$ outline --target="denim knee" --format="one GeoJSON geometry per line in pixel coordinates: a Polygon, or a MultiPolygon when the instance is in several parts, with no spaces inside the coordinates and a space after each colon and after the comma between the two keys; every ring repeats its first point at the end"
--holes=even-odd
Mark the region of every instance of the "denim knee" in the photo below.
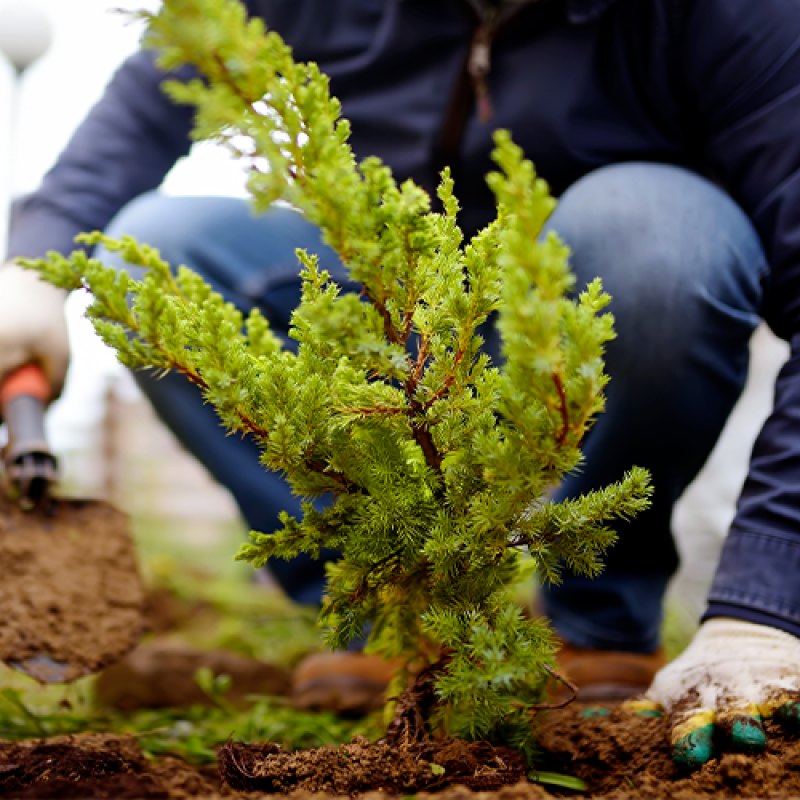
{"type": "Polygon", "coordinates": [[[729,195],[710,182],[685,169],[660,164],[630,163],[601,168],[579,180],[563,195],[546,228],[557,232],[572,250],[571,264],[579,289],[598,275],[612,298],[609,311],[614,314],[617,339],[609,349],[609,370],[657,378],[677,368],[686,352],[715,327],[725,331],[729,352],[746,353],[750,334],[758,322],[767,265],[760,240],[750,220],[729,195]]]}
{"type": "MultiPolygon", "coordinates": [[[[124,236],[132,236],[140,243],[156,248],[164,260],[175,265],[186,263],[185,253],[190,242],[197,238],[201,221],[193,214],[182,213],[183,198],[171,198],[154,191],[139,196],[124,206],[110,222],[105,232],[111,238],[118,239],[124,236]]],[[[117,254],[110,254],[101,247],[98,251],[104,262],[119,269],[123,268],[139,280],[145,269],[127,264],[117,254]]]]}
{"type": "MultiPolygon", "coordinates": [[[[321,231],[295,210],[276,206],[261,214],[255,214],[246,199],[223,197],[166,197],[154,192],[141,196],[124,208],[112,222],[106,232],[115,239],[127,234],[157,249],[164,260],[174,267],[185,265],[201,276],[217,292],[245,313],[257,306],[290,348],[294,343],[285,336],[291,321],[292,310],[300,303],[301,291],[300,266],[297,249],[302,248],[317,256],[321,267],[326,270],[346,289],[351,289],[337,254],[322,242],[321,231]]],[[[140,278],[143,271],[125,264],[118,255],[105,252],[101,248],[98,252],[105,262],[118,269],[126,268],[135,278],[140,278]]]]}
{"type": "Polygon", "coordinates": [[[580,472],[569,476],[556,494],[558,500],[607,485],[635,463],[650,470],[655,490],[652,507],[632,520],[614,525],[620,539],[604,558],[608,569],[593,581],[565,574],[563,584],[543,592],[544,608],[566,640],[583,646],[647,652],[657,641],[664,588],[678,561],[669,526],[674,503],[704,464],[742,390],[746,376],[751,332],[758,323],[766,261],[756,231],[740,208],[719,188],[686,170],[663,165],[627,164],[600,169],[575,184],[563,197],[548,224],[570,245],[578,289],[599,275],[611,296],[617,339],[609,343],[606,362],[610,378],[606,406],[584,444],[585,462],[580,472]]]}

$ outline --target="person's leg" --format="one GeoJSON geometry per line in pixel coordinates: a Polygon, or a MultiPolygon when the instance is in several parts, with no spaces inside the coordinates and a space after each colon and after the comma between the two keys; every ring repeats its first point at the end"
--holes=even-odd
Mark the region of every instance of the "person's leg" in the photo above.
{"type": "Polygon", "coordinates": [[[750,335],[759,321],[761,282],[767,269],[760,241],[746,215],[725,193],[689,171],[663,165],[629,164],[599,169],[567,190],[548,224],[570,246],[578,291],[597,275],[613,299],[608,310],[615,315],[617,337],[607,348],[607,407],[586,439],[583,469],[566,480],[555,499],[574,496],[618,480],[633,464],[649,468],[655,490],[652,507],[629,523],[618,525],[619,541],[607,552],[603,575],[593,580],[565,574],[563,584],[544,589],[540,603],[559,635],[577,647],[648,653],[658,646],[662,597],[679,560],[669,526],[674,503],[700,470],[742,390],[748,365],[750,335]]]}
{"type": "MultiPolygon", "coordinates": [[[[290,316],[300,299],[299,263],[294,250],[300,246],[319,256],[322,267],[343,278],[344,272],[336,254],[321,242],[319,230],[290,209],[276,208],[264,215],[254,216],[247,201],[231,198],[168,198],[152,192],[131,203],[112,221],[106,233],[114,238],[132,234],[139,242],[158,248],[163,258],[174,267],[185,265],[201,275],[211,286],[245,313],[257,305],[289,348],[297,344],[287,338],[290,316]]],[[[279,526],[278,515],[283,509],[296,516],[300,514],[299,502],[280,475],[267,471],[259,462],[259,449],[251,438],[226,434],[212,405],[205,404],[197,388],[178,374],[171,373],[160,379],[149,372],[139,371],[134,376],[162,420],[183,444],[233,495],[248,526],[257,531],[270,532],[279,526]]],[[[290,561],[272,560],[269,569],[292,600],[305,604],[319,604],[324,582],[324,562],[304,555],[290,561]]],[[[97,254],[103,261],[138,277],[141,272],[125,264],[120,257],[101,248],[97,254]]]]}

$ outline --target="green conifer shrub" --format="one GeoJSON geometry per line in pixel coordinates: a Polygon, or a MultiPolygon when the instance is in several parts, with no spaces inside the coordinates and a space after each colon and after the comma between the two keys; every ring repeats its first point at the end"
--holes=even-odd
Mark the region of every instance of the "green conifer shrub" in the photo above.
{"type": "Polygon", "coordinates": [[[604,490],[557,504],[548,500],[548,490],[581,465],[580,444],[604,403],[603,346],[615,335],[599,279],[575,296],[567,249],[554,235],[538,238],[555,202],[506,132],[497,132],[494,159],[500,169],[487,177],[498,203],[498,218],[469,242],[463,243],[452,179],[445,170],[438,192],[443,212],[433,213],[428,195],[409,180],[400,186],[376,157],[356,163],[348,143],[349,127],[316,64],[296,64],[283,41],[231,0],[166,0],[160,13],[148,15],[148,43],[159,50],[163,68],[195,63],[207,80],[166,84],[174,100],[197,106],[195,138],[224,142],[245,161],[255,208],[262,211],[279,199],[292,204],[319,227],[361,289],[360,296],[342,292],[309,253],[299,252],[304,287],[291,334],[300,344],[297,354],[285,350],[256,309],[246,319],[186,268],[170,269],[151,248],[128,239],[113,241],[98,233],[82,236],[149,270],[139,282],[80,253],[29,263],[51,282],[67,289],[87,287],[95,298],[86,314],[125,366],[178,371],[200,387],[229,430],[251,434],[261,447],[264,468],[281,472],[305,502],[302,520],[283,515],[280,531],[254,534],[238,555],[258,568],[270,557],[289,558],[330,546],[343,554],[332,568],[321,617],[330,646],[341,649],[369,628],[369,650],[389,657],[426,658],[425,679],[434,692],[424,709],[427,722],[462,737],[490,737],[524,745],[553,653],[554,643],[544,621],[527,619],[511,599],[511,588],[532,564],[544,580],[557,581],[562,567],[593,576],[601,569],[601,552],[615,540],[607,521],[629,517],[647,506],[649,477],[637,467],[604,490]],[[505,363],[497,365],[482,353],[478,327],[497,311],[505,363]],[[325,494],[335,499],[323,512],[310,503],[325,494]]]}

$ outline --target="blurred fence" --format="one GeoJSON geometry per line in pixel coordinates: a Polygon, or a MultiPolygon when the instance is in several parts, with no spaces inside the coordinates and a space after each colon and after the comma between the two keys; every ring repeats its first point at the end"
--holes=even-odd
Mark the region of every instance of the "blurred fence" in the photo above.
{"type": "Polygon", "coordinates": [[[211,544],[223,537],[233,537],[238,529],[244,540],[244,527],[233,499],[179,443],[157,418],[147,401],[138,390],[129,374],[123,371],[108,378],[102,394],[98,418],[71,437],[72,446],[58,454],[65,493],[75,495],[104,498],[129,514],[141,525],[161,525],[173,536],[189,540],[196,545],[211,544]]]}

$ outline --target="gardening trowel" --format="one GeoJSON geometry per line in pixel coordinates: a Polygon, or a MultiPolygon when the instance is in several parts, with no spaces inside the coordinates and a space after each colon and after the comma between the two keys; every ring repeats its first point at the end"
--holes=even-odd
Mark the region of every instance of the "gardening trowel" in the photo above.
{"type": "Polygon", "coordinates": [[[8,377],[0,388],[0,410],[9,438],[2,455],[6,481],[0,496],[0,655],[0,660],[42,682],[67,682],[112,664],[134,647],[144,630],[144,592],[126,517],[102,501],[59,498],[53,492],[57,478],[56,461],[47,444],[44,428],[44,411],[51,389],[40,367],[27,364],[8,377]]]}

